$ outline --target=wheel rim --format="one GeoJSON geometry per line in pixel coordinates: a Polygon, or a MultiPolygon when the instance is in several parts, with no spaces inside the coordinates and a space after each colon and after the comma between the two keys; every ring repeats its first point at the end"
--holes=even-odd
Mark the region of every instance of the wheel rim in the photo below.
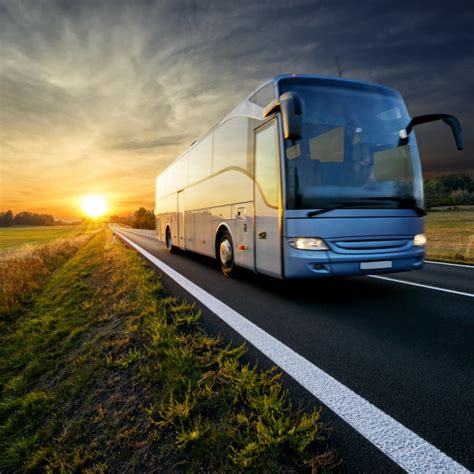
{"type": "Polygon", "coordinates": [[[219,248],[220,256],[221,263],[226,267],[230,267],[232,263],[233,257],[232,246],[228,239],[224,239],[221,243],[219,248]]]}

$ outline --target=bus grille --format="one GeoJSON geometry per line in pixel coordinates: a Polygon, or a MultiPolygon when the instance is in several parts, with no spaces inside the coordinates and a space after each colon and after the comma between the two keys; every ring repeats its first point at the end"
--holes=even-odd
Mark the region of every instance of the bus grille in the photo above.
{"type": "Polygon", "coordinates": [[[363,253],[367,254],[382,253],[389,253],[405,251],[412,247],[412,239],[403,239],[391,240],[381,239],[379,240],[340,240],[330,241],[329,244],[332,250],[337,253],[344,254],[359,254],[363,253]]]}

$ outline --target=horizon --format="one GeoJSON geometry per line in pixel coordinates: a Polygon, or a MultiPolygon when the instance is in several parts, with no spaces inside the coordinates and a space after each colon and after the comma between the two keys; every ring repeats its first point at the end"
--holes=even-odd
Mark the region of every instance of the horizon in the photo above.
{"type": "Polygon", "coordinates": [[[472,58],[474,6],[462,1],[462,8],[453,9],[451,5],[431,5],[428,12],[422,2],[390,5],[368,2],[362,6],[346,1],[333,3],[299,1],[290,6],[283,2],[273,5],[242,2],[236,7],[220,4],[210,7],[170,2],[123,2],[55,1],[22,3],[0,0],[0,106],[2,210],[23,211],[51,214],[57,219],[76,219],[84,215],[79,204],[84,195],[97,194],[106,198],[111,214],[132,213],[141,206],[154,211],[155,177],[173,160],[267,78],[284,72],[338,75],[337,56],[344,77],[381,83],[401,91],[411,115],[445,112],[458,116],[464,131],[465,151],[457,152],[449,128],[442,123],[425,125],[416,130],[425,179],[443,174],[464,173],[474,177],[472,153],[474,112],[470,88],[474,70],[472,58]]]}
{"type": "MultiPolygon", "coordinates": [[[[0,209],[0,214],[4,212],[12,211],[14,216],[19,213],[25,212],[41,214],[47,214],[52,215],[56,222],[63,222],[66,224],[77,223],[89,220],[97,220],[102,221],[107,220],[113,217],[126,218],[131,218],[137,210],[143,207],[148,211],[154,212],[154,204],[149,209],[145,206],[141,205],[136,208],[127,210],[120,213],[116,212],[109,212],[108,210],[96,219],[90,217],[84,214],[82,210],[80,211],[80,215],[72,216],[65,216],[59,217],[47,212],[39,212],[28,209],[20,209],[16,211],[12,209],[0,209]]],[[[424,181],[426,181],[437,177],[446,176],[453,174],[463,174],[468,176],[474,180],[474,169],[470,172],[460,173],[435,173],[430,176],[426,176],[427,173],[424,174],[424,181]]]]}

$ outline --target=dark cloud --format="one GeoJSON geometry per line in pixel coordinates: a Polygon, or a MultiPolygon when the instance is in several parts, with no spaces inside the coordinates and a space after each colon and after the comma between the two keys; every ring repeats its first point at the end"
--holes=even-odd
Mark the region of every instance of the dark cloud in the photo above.
{"type": "Polygon", "coordinates": [[[461,120],[465,135],[466,152],[456,153],[448,128],[441,124],[426,125],[417,132],[426,173],[470,170],[472,166],[474,109],[471,93],[474,70],[474,4],[470,1],[292,1],[168,1],[82,0],[32,1],[0,0],[0,102],[2,174],[10,178],[1,184],[6,196],[14,192],[15,183],[46,183],[59,194],[85,184],[87,176],[105,185],[104,175],[117,181],[117,170],[142,187],[142,176],[134,177],[132,164],[138,161],[150,184],[149,197],[152,202],[154,176],[197,137],[219,120],[262,81],[280,72],[303,72],[336,75],[336,55],[345,76],[384,83],[401,91],[412,115],[434,112],[454,113],[461,120]]]}

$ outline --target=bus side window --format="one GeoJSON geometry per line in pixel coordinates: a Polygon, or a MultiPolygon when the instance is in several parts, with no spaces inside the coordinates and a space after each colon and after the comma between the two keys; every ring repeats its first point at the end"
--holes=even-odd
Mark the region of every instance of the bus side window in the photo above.
{"type": "Polygon", "coordinates": [[[208,135],[191,148],[187,153],[188,167],[187,183],[191,185],[210,176],[211,175],[212,159],[212,136],[208,135]]]}
{"type": "Polygon", "coordinates": [[[229,120],[216,129],[214,133],[213,158],[212,170],[213,174],[217,174],[231,168],[237,168],[249,173],[248,166],[247,139],[248,141],[248,119],[243,117],[237,117],[229,120]]]}
{"type": "Polygon", "coordinates": [[[261,191],[267,205],[271,207],[278,207],[278,184],[279,180],[278,151],[278,139],[275,119],[270,124],[257,131],[255,141],[255,176],[256,182],[261,191]]]}

